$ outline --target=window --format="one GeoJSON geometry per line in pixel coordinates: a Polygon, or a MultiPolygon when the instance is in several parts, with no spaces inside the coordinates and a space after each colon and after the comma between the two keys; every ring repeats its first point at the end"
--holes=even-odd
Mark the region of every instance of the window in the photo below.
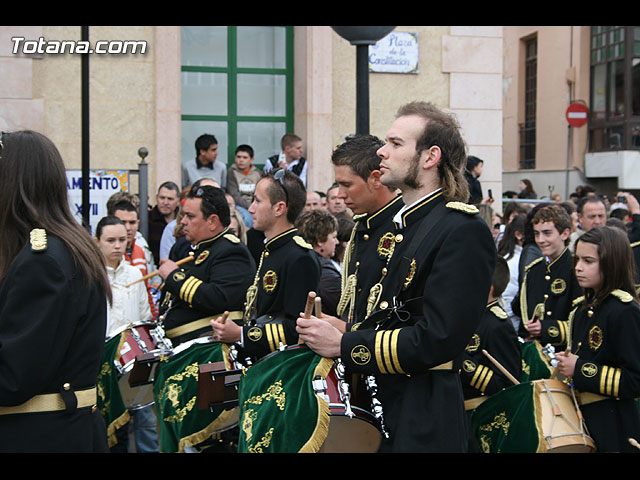
{"type": "Polygon", "coordinates": [[[589,134],[589,151],[598,151],[640,149],[640,26],[591,26],[591,88],[589,134]]]}
{"type": "Polygon", "coordinates": [[[537,80],[537,38],[532,38],[525,41],[525,80],[524,103],[524,123],[520,125],[520,169],[535,169],[536,137],[536,120],[537,80]]]}
{"type": "Polygon", "coordinates": [[[293,130],[293,27],[277,26],[183,26],[181,30],[182,110],[182,162],[193,161],[195,157],[194,141],[203,133],[213,134],[218,139],[219,153],[217,160],[231,165],[237,144],[250,144],[255,152],[255,164],[261,166],[266,158],[280,151],[280,139],[286,133],[293,130]]]}

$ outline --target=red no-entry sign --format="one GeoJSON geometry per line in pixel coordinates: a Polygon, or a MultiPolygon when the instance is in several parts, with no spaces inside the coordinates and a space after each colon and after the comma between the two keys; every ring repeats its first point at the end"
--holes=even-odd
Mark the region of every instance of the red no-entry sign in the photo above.
{"type": "Polygon", "coordinates": [[[575,127],[580,127],[586,124],[588,120],[588,108],[583,104],[579,102],[574,102],[569,105],[566,112],[566,118],[570,126],[575,127]]]}

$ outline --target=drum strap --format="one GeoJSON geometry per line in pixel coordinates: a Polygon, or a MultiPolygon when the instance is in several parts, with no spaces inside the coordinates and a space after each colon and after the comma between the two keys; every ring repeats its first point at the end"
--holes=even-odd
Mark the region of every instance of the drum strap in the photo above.
{"type": "MultiPolygon", "coordinates": [[[[168,338],[173,338],[193,332],[206,327],[210,327],[210,320],[214,320],[222,316],[223,314],[214,315],[199,319],[189,323],[181,325],[166,331],[165,333],[168,338]]],[[[243,316],[243,311],[231,311],[228,318],[231,320],[242,320],[243,316]]]]}
{"type": "MultiPolygon", "coordinates": [[[[61,393],[56,393],[46,394],[36,395],[20,405],[12,406],[4,406],[0,407],[0,415],[18,414],[44,412],[63,411],[67,409],[67,405],[61,393]]],[[[97,402],[97,387],[73,392],[77,400],[77,404],[76,408],[95,406],[97,402]]]]}

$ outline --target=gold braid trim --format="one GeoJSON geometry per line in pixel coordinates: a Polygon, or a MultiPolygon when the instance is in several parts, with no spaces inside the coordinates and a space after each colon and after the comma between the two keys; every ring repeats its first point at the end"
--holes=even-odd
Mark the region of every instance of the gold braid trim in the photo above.
{"type": "Polygon", "coordinates": [[[342,317],[347,305],[351,305],[349,313],[349,320],[351,320],[351,316],[353,312],[353,305],[355,302],[355,288],[357,281],[357,271],[350,275],[348,271],[349,266],[353,250],[355,246],[355,234],[359,224],[358,220],[352,229],[350,238],[345,249],[345,254],[343,260],[343,266],[341,282],[341,296],[337,308],[338,317],[342,317]]]}
{"type": "Polygon", "coordinates": [[[127,409],[123,414],[110,423],[107,429],[108,443],[109,448],[111,448],[117,444],[118,440],[116,436],[116,431],[120,428],[127,424],[130,420],[130,414],[127,409]]]}
{"type": "Polygon", "coordinates": [[[244,311],[243,320],[245,324],[249,322],[251,315],[252,310],[257,296],[258,284],[260,276],[260,272],[265,254],[265,250],[263,250],[252,286],[249,287],[246,294],[245,308],[244,311]]]}
{"type": "MultiPolygon", "coordinates": [[[[328,435],[330,419],[330,411],[328,403],[318,395],[316,395],[318,410],[318,416],[315,428],[311,436],[307,441],[300,449],[297,453],[317,453],[323,445],[328,435]]],[[[334,366],[335,360],[323,357],[316,367],[312,379],[319,375],[326,380],[326,378],[334,366]]]]}

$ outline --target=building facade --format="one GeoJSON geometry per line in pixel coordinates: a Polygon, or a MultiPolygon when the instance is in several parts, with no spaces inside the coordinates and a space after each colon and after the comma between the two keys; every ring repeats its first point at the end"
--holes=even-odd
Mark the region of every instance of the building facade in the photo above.
{"type": "MultiPolygon", "coordinates": [[[[263,27],[89,26],[89,44],[106,43],[106,53],[89,55],[90,160],[92,169],[137,169],[139,147],[148,149],[150,199],[160,183],[170,180],[180,184],[181,164],[195,158],[194,140],[201,133],[212,133],[219,139],[219,160],[230,165],[236,144],[249,143],[256,147],[256,164],[262,164],[266,156],[278,153],[281,134],[292,131],[303,138],[305,155],[309,160],[309,188],[325,190],[334,180],[329,156],[334,148],[355,131],[356,82],[356,49],[327,26],[263,27]],[[125,51],[121,45],[126,41],[144,42],[146,50],[125,51]]],[[[456,114],[471,153],[485,159],[482,187],[501,195],[503,160],[503,26],[396,26],[394,32],[409,33],[417,39],[416,66],[410,73],[370,72],[370,133],[383,138],[399,106],[413,100],[427,100],[456,114]]],[[[35,129],[50,137],[60,149],[68,168],[81,168],[81,65],[80,56],[81,27],[71,26],[0,27],[0,130],[35,129]],[[61,41],[76,42],[74,53],[60,48],[61,41]]],[[[137,191],[134,179],[131,189],[137,191]]]]}

